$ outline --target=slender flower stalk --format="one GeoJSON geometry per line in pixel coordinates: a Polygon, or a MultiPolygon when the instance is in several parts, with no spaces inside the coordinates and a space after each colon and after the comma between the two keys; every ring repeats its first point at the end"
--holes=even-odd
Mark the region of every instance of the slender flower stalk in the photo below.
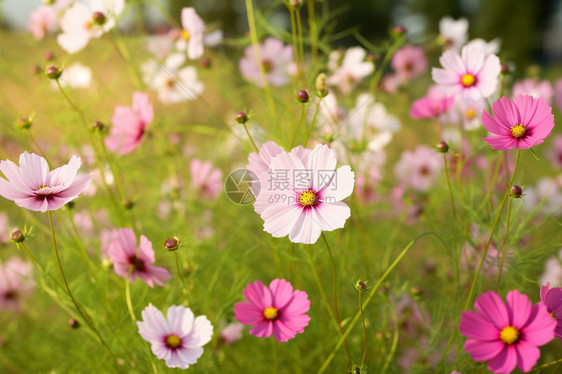
{"type": "Polygon", "coordinates": [[[318,35],[315,11],[315,0],[308,0],[308,6],[309,26],[310,42],[312,53],[313,58],[317,57],[318,53],[318,35]]]}
{"type": "Polygon", "coordinates": [[[496,287],[496,293],[498,292],[504,263],[509,239],[510,225],[511,207],[513,199],[513,196],[510,196],[509,199],[507,211],[506,233],[502,248],[501,255],[501,260],[499,269],[498,273],[498,277],[496,287]]]}
{"type": "Polygon", "coordinates": [[[467,299],[463,310],[468,310],[469,306],[470,306],[475,287],[482,267],[484,260],[486,257],[488,249],[490,245],[502,212],[504,208],[516,174],[520,156],[521,149],[518,149],[514,169],[507,189],[495,219],[486,244],[483,252],[477,269],[474,276],[470,289],[469,294],[467,299]]]}
{"type": "Polygon", "coordinates": [[[344,345],[350,364],[353,360],[352,359],[351,352],[343,334],[343,331],[341,323],[341,318],[338,305],[337,284],[337,275],[336,268],[332,253],[328,242],[326,237],[324,233],[322,233],[322,237],[324,241],[327,248],[329,254],[332,267],[333,276],[334,298],[334,310],[336,319],[338,326],[338,330],[340,337],[344,339],[344,345]]]}
{"type": "Polygon", "coordinates": [[[457,215],[454,200],[453,192],[451,186],[449,174],[449,170],[447,161],[447,157],[446,153],[443,153],[444,165],[446,178],[449,192],[450,200],[454,218],[455,218],[456,221],[457,215]]]}
{"type": "Polygon", "coordinates": [[[247,122],[243,122],[243,126],[248,137],[248,138],[250,141],[255,150],[255,151],[259,153],[259,149],[253,139],[247,127],[247,122]]]}
{"type": "Polygon", "coordinates": [[[299,50],[300,60],[300,75],[303,85],[306,85],[306,80],[305,71],[306,71],[304,63],[304,52],[303,39],[302,24],[300,12],[300,9],[295,9],[296,20],[297,30],[297,38],[299,50]]]}
{"type": "Polygon", "coordinates": [[[385,55],[384,59],[378,67],[373,75],[370,86],[369,90],[369,94],[372,95],[374,94],[377,88],[383,73],[386,69],[392,58],[395,52],[400,48],[404,41],[404,37],[397,37],[385,55]]]}
{"type": "Polygon", "coordinates": [[[185,302],[188,306],[190,305],[189,300],[189,292],[185,280],[181,271],[179,261],[179,257],[176,250],[174,253],[176,265],[176,270],[177,272],[183,287],[184,293],[186,298],[185,302]]]}
{"type": "Polygon", "coordinates": [[[301,127],[305,114],[306,109],[306,105],[304,104],[305,103],[301,104],[301,112],[299,121],[296,129],[293,135],[291,142],[290,148],[292,149],[294,146],[296,139],[298,133],[301,127]]]}
{"type": "Polygon", "coordinates": [[[308,144],[309,139],[314,127],[317,117],[319,113],[321,103],[323,98],[320,98],[317,103],[315,111],[313,117],[309,126],[308,130],[304,143],[304,147],[306,148],[308,144]]]}
{"type": "Polygon", "coordinates": [[[368,344],[368,340],[367,333],[364,316],[363,309],[363,304],[362,297],[363,293],[366,289],[365,287],[365,283],[361,282],[359,284],[360,289],[358,289],[359,308],[361,316],[362,327],[363,331],[364,342],[363,353],[360,367],[361,365],[362,367],[365,363],[366,357],[368,344]]]}
{"type": "Polygon", "coordinates": [[[317,285],[323,301],[327,311],[330,316],[336,330],[338,330],[338,324],[328,298],[324,290],[324,287],[319,277],[315,266],[313,260],[309,247],[307,246],[306,250],[308,256],[308,260],[312,273],[317,285]]]}
{"type": "Polygon", "coordinates": [[[129,314],[133,322],[136,323],[137,320],[135,316],[134,311],[132,304],[130,292],[130,283],[129,279],[131,274],[133,270],[133,268],[131,268],[128,275],[125,279],[125,289],[126,301],[129,314]]]}

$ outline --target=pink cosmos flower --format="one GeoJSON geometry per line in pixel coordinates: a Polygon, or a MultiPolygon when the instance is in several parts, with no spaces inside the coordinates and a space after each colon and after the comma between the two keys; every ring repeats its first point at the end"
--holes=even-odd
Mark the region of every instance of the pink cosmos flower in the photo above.
{"type": "Polygon", "coordinates": [[[191,365],[195,364],[202,355],[204,351],[202,347],[211,340],[213,332],[213,327],[206,316],[201,316],[195,317],[191,309],[181,305],[168,307],[166,319],[162,312],[150,303],[142,312],[143,321],[137,321],[137,325],[141,336],[151,344],[151,350],[159,359],[163,359],[168,367],[186,369],[191,365]]]}
{"type": "Polygon", "coordinates": [[[155,260],[151,242],[143,235],[140,236],[140,244],[138,248],[136,238],[132,229],[119,229],[114,232],[108,247],[107,252],[111,259],[114,265],[115,272],[122,277],[128,277],[133,284],[138,277],[146,282],[152,289],[155,283],[163,287],[163,281],[171,279],[171,275],[165,268],[152,266],[155,260]]]}
{"type": "Polygon", "coordinates": [[[415,190],[424,192],[433,186],[436,179],[441,173],[443,166],[442,156],[429,146],[422,145],[418,145],[414,151],[407,151],[403,152],[400,159],[395,166],[395,176],[402,185],[413,188],[415,190]]]}
{"type": "Polygon", "coordinates": [[[558,287],[554,287],[550,288],[550,283],[547,282],[546,286],[541,287],[540,294],[541,299],[542,303],[546,306],[547,310],[556,321],[557,323],[555,331],[555,335],[560,339],[562,339],[562,288],[558,287]]]}
{"type": "Polygon", "coordinates": [[[528,372],[536,363],[540,356],[540,351],[537,347],[545,344],[553,339],[556,322],[549,314],[546,307],[543,303],[532,304],[527,296],[514,290],[508,292],[505,304],[495,292],[491,291],[482,294],[475,302],[475,307],[478,312],[468,311],[462,312],[459,328],[462,334],[468,338],[464,345],[464,349],[471,355],[473,360],[480,362],[490,360],[487,368],[495,373],[510,373],[517,365],[521,371],[528,372]]]}
{"type": "Polygon", "coordinates": [[[53,7],[46,5],[41,5],[31,13],[29,17],[28,28],[32,34],[35,39],[39,40],[43,38],[47,33],[52,32],[56,29],[56,24],[57,18],[55,10],[53,7]]]}
{"type": "Polygon", "coordinates": [[[15,202],[19,206],[31,210],[44,212],[48,210],[57,210],[70,201],[76,199],[86,187],[91,179],[90,175],[77,176],[81,163],[80,157],[73,156],[68,164],[50,171],[47,161],[43,157],[25,152],[20,155],[19,167],[10,160],[0,161],[0,170],[8,180],[0,178],[0,195],[15,202]]]}
{"type": "Polygon", "coordinates": [[[466,18],[462,18],[458,20],[454,20],[451,16],[447,16],[442,18],[439,22],[439,30],[440,32],[439,39],[444,46],[445,49],[451,49],[457,51],[465,44],[468,38],[468,28],[469,24],[466,18]]]}
{"type": "Polygon", "coordinates": [[[540,81],[535,78],[528,78],[517,82],[513,85],[513,89],[512,93],[513,97],[515,97],[520,94],[523,95],[529,95],[535,98],[540,98],[544,100],[549,104],[551,104],[554,94],[554,90],[551,84],[548,80],[544,80],[540,81]]]}
{"type": "Polygon", "coordinates": [[[554,125],[554,117],[552,113],[552,108],[542,99],[536,99],[528,95],[518,95],[514,100],[504,97],[494,102],[492,106],[492,111],[495,117],[484,111],[482,119],[484,127],[497,136],[482,138],[484,141],[488,142],[493,149],[500,150],[506,150],[514,148],[521,149],[527,149],[543,142],[545,138],[549,136],[554,125]]]}
{"type": "Polygon", "coordinates": [[[121,155],[130,153],[139,147],[145,137],[145,133],[147,126],[153,121],[153,107],[150,102],[147,94],[140,92],[133,93],[133,103],[132,107],[116,106],[111,122],[113,123],[110,134],[104,141],[109,151],[120,153],[121,155]]]}
{"type": "Polygon", "coordinates": [[[7,243],[9,240],[8,233],[9,235],[8,228],[8,215],[4,212],[0,212],[0,243],[7,243]]]}
{"type": "Polygon", "coordinates": [[[410,110],[410,117],[417,119],[426,119],[439,117],[451,108],[455,100],[454,96],[448,96],[439,90],[438,86],[432,85],[428,90],[427,94],[422,98],[415,101],[410,110]]]}
{"type": "Polygon", "coordinates": [[[182,29],[177,43],[176,41],[176,49],[181,50],[187,50],[187,55],[189,59],[197,59],[203,55],[204,45],[205,24],[193,7],[182,8],[181,17],[182,29]]]}
{"type": "Polygon", "coordinates": [[[269,166],[269,172],[259,175],[261,188],[260,192],[254,204],[254,208],[264,221],[264,230],[276,238],[288,236],[292,242],[310,244],[315,243],[323,231],[331,231],[343,227],[346,221],[350,216],[350,208],[341,201],[347,197],[353,192],[354,182],[354,174],[349,166],[343,166],[335,170],[337,161],[334,153],[327,145],[317,145],[307,158],[306,162],[293,153],[284,152],[274,157],[269,166]]]}
{"type": "Polygon", "coordinates": [[[295,290],[289,282],[283,279],[274,279],[267,288],[260,280],[249,284],[243,292],[247,302],[236,303],[234,311],[235,317],[240,323],[253,326],[250,331],[251,335],[259,337],[268,337],[273,334],[274,338],[280,342],[285,342],[295,337],[297,333],[303,333],[311,318],[306,314],[310,307],[307,292],[295,290]]]}
{"type": "MultiPolygon", "coordinates": [[[[291,46],[285,46],[281,40],[270,37],[265,40],[263,44],[259,46],[260,55],[266,74],[266,79],[269,84],[273,86],[281,86],[289,83],[289,65],[293,60],[293,50],[291,46]]],[[[253,46],[248,46],[245,51],[245,55],[239,60],[239,68],[244,78],[256,84],[258,87],[263,88],[263,83],[261,73],[255,55],[253,46]]]]}
{"type": "Polygon", "coordinates": [[[547,158],[551,161],[554,167],[558,169],[562,167],[562,135],[557,135],[556,137],[555,135],[553,142],[552,147],[546,154],[547,158]]]}
{"type": "Polygon", "coordinates": [[[17,257],[13,257],[3,264],[0,263],[0,310],[4,309],[7,310],[18,311],[21,309],[20,302],[23,297],[29,295],[33,291],[35,283],[33,277],[32,265],[28,262],[26,262],[17,257]]]}
{"type": "Polygon", "coordinates": [[[198,159],[192,159],[190,162],[191,186],[193,190],[199,191],[205,198],[212,199],[216,198],[220,193],[223,187],[222,174],[221,170],[213,167],[212,161],[202,161],[198,159]]]}
{"type": "Polygon", "coordinates": [[[221,335],[221,340],[225,345],[230,345],[234,343],[242,338],[242,333],[244,325],[238,322],[234,322],[229,324],[222,330],[221,335]]]}
{"type": "Polygon", "coordinates": [[[451,50],[445,51],[440,58],[440,62],[444,69],[438,68],[432,68],[432,75],[435,82],[440,85],[440,89],[446,94],[450,96],[459,94],[465,99],[473,99],[486,98],[492,95],[495,91],[498,83],[498,79],[501,69],[500,61],[498,57],[494,55],[488,55],[478,46],[474,45],[462,47],[461,55],[451,50]]]}
{"type": "Polygon", "coordinates": [[[428,62],[423,49],[424,48],[408,45],[397,50],[393,56],[391,62],[391,66],[396,72],[397,77],[401,83],[407,83],[418,76],[422,74],[427,70],[428,62]]]}
{"type": "Polygon", "coordinates": [[[374,70],[374,66],[371,62],[365,61],[366,55],[366,51],[360,47],[353,47],[346,50],[345,55],[341,59],[341,52],[335,51],[330,54],[330,59],[331,63],[329,65],[331,69],[335,73],[327,78],[326,83],[330,85],[338,86],[343,94],[348,95],[356,85],[365,77],[371,74],[374,70]],[[341,64],[337,63],[341,60],[341,64]]]}

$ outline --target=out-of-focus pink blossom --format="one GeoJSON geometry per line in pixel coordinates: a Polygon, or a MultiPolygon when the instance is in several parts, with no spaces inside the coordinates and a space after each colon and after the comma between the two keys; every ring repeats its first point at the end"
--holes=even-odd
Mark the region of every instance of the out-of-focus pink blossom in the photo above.
{"type": "MultiPolygon", "coordinates": [[[[259,47],[259,53],[265,73],[266,79],[269,84],[273,86],[281,86],[289,83],[289,66],[293,59],[293,50],[291,46],[284,45],[282,41],[275,38],[269,37],[259,47]]],[[[258,87],[263,88],[263,83],[262,76],[256,58],[255,51],[253,46],[248,46],[243,57],[239,60],[239,68],[244,78],[256,84],[258,87]]]]}
{"type": "Polygon", "coordinates": [[[430,147],[425,145],[418,145],[414,151],[407,151],[403,152],[400,159],[395,166],[395,175],[400,184],[414,189],[415,190],[424,192],[433,186],[443,167],[443,160],[441,154],[430,147]]]}
{"type": "Polygon", "coordinates": [[[202,161],[198,159],[192,159],[190,162],[191,188],[199,193],[204,197],[210,199],[216,198],[219,194],[223,187],[222,172],[219,168],[214,168],[211,161],[202,161]]]}
{"type": "Polygon", "coordinates": [[[539,80],[535,78],[528,78],[523,80],[519,81],[514,84],[512,94],[514,98],[519,94],[524,95],[529,95],[536,99],[540,98],[544,100],[549,104],[551,104],[554,94],[554,90],[551,83],[546,80],[539,80]]]}
{"type": "Polygon", "coordinates": [[[0,310],[4,309],[18,311],[21,309],[21,301],[33,291],[35,284],[33,277],[33,271],[31,263],[24,261],[17,257],[13,257],[3,264],[0,263],[0,310]]]}
{"type": "Polygon", "coordinates": [[[31,13],[29,17],[28,28],[30,32],[31,32],[35,39],[39,40],[43,38],[45,34],[54,32],[56,28],[56,24],[57,18],[55,10],[52,6],[45,5],[41,5],[31,13]]]}
{"type": "Polygon", "coordinates": [[[398,80],[403,84],[410,82],[411,80],[424,73],[427,69],[428,62],[424,52],[423,48],[415,46],[407,45],[397,50],[393,56],[391,61],[391,65],[394,70],[398,80]]]}
{"type": "Polygon", "coordinates": [[[364,78],[372,73],[374,69],[374,66],[371,62],[365,61],[366,55],[366,51],[360,47],[354,47],[347,49],[340,64],[336,62],[340,60],[341,56],[341,52],[335,51],[330,54],[330,67],[333,72],[326,80],[326,83],[330,85],[337,86],[341,91],[345,95],[349,94],[356,85],[364,78]]]}

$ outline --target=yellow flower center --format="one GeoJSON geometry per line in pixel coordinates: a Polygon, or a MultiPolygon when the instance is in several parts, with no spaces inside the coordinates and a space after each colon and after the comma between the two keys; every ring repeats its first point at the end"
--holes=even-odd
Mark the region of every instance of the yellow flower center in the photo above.
{"type": "Polygon", "coordinates": [[[525,127],[523,124],[519,124],[515,126],[512,126],[511,128],[511,132],[514,138],[521,138],[525,135],[526,131],[525,127]]]}
{"type": "Polygon", "coordinates": [[[49,188],[52,186],[48,185],[42,185],[38,187],[37,190],[41,190],[45,188],[49,188]]]}
{"type": "Polygon", "coordinates": [[[315,205],[317,202],[317,198],[314,192],[307,190],[302,193],[299,197],[299,204],[302,206],[306,207],[315,205]]]}
{"type": "Polygon", "coordinates": [[[467,119],[471,120],[472,119],[476,116],[476,111],[474,109],[470,108],[466,110],[465,114],[467,118],[467,119]]]}
{"type": "Polygon", "coordinates": [[[476,77],[473,74],[467,73],[461,77],[461,82],[465,87],[469,87],[474,85],[476,81],[476,77]]]}
{"type": "Polygon", "coordinates": [[[556,316],[554,312],[551,312],[550,314],[553,319],[556,319],[556,316]]]}
{"type": "Polygon", "coordinates": [[[182,38],[185,40],[189,40],[190,36],[190,35],[189,31],[185,30],[182,30],[181,37],[182,38]]]}
{"type": "Polygon", "coordinates": [[[504,343],[508,344],[512,344],[518,340],[519,336],[519,332],[515,327],[511,326],[506,326],[500,333],[500,338],[504,343]]]}
{"type": "Polygon", "coordinates": [[[263,313],[264,317],[268,320],[273,320],[277,318],[278,316],[278,309],[274,307],[267,307],[264,311],[263,313]]]}
{"type": "Polygon", "coordinates": [[[172,334],[166,338],[166,342],[167,346],[173,349],[174,349],[178,348],[181,344],[181,340],[178,335],[172,334]]]}
{"type": "Polygon", "coordinates": [[[263,58],[262,63],[264,70],[266,73],[272,71],[273,69],[273,62],[271,60],[267,59],[264,59],[263,58]]]}

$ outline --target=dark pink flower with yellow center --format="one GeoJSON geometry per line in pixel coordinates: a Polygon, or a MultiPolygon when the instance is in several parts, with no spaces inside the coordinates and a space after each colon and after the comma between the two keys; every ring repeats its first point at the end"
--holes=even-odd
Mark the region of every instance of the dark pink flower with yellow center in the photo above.
{"type": "Polygon", "coordinates": [[[521,371],[526,372],[530,371],[540,357],[540,351],[537,347],[548,343],[553,339],[556,322],[549,314],[546,307],[543,303],[532,304],[527,296],[514,290],[508,292],[505,303],[495,292],[490,291],[481,295],[475,302],[475,307],[478,312],[468,311],[462,312],[459,329],[464,336],[468,338],[464,345],[464,349],[471,355],[473,360],[481,362],[489,360],[488,369],[496,373],[511,373],[517,365],[521,371]]]}
{"type": "Polygon", "coordinates": [[[544,139],[550,135],[554,125],[554,117],[552,113],[552,108],[542,99],[536,99],[529,95],[518,95],[514,100],[504,97],[494,102],[492,106],[492,111],[495,117],[484,111],[482,114],[482,122],[485,128],[496,136],[481,138],[492,146],[491,147],[497,150],[506,150],[515,148],[520,149],[527,149],[544,142],[544,139]]]}
{"type": "Polygon", "coordinates": [[[477,45],[470,45],[463,47],[460,55],[456,52],[449,50],[445,51],[440,58],[440,62],[444,69],[438,68],[432,68],[432,76],[435,82],[439,85],[441,90],[448,96],[459,95],[464,99],[476,100],[482,98],[486,98],[492,95],[495,91],[497,87],[501,66],[499,58],[492,54],[488,55],[482,47],[477,45]]]}
{"type": "Polygon", "coordinates": [[[292,285],[284,279],[274,279],[268,287],[259,281],[249,284],[243,292],[247,302],[236,303],[234,311],[236,319],[241,323],[247,325],[253,325],[250,334],[259,337],[268,337],[273,334],[274,338],[282,343],[295,337],[297,333],[303,333],[311,318],[306,314],[311,306],[306,292],[293,289],[292,285]]]}
{"type": "Polygon", "coordinates": [[[201,316],[195,317],[191,310],[181,305],[168,307],[166,319],[162,312],[150,303],[142,312],[143,321],[138,321],[137,324],[140,335],[151,344],[151,350],[159,359],[163,359],[168,367],[186,369],[191,365],[195,364],[202,355],[205,350],[201,347],[206,344],[212,339],[213,327],[206,316],[201,316]]]}
{"type": "Polygon", "coordinates": [[[556,320],[557,326],[556,324],[555,335],[560,339],[562,339],[562,288],[558,287],[550,287],[550,283],[548,281],[545,286],[541,287],[540,294],[541,300],[544,304],[553,319],[556,320]]]}

